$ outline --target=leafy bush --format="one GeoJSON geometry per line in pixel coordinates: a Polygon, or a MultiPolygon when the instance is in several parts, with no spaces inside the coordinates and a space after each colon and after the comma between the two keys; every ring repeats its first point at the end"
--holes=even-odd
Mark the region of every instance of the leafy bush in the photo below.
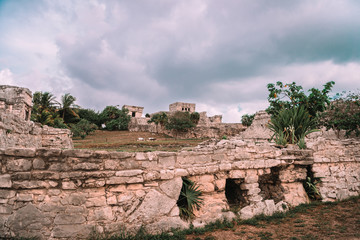
{"type": "Polygon", "coordinates": [[[341,94],[337,94],[337,99],[331,103],[327,110],[324,113],[320,114],[320,123],[328,129],[332,129],[338,132],[339,135],[340,130],[346,130],[346,136],[349,136],[353,131],[358,137],[360,134],[360,93],[353,93],[349,92],[346,96],[345,93],[341,94]]]}
{"type": "Polygon", "coordinates": [[[255,114],[250,115],[246,114],[242,116],[241,121],[242,125],[247,126],[247,127],[251,126],[252,123],[254,119],[255,115],[255,114]]]}
{"type": "Polygon", "coordinates": [[[194,112],[190,114],[190,118],[191,120],[194,124],[198,124],[198,123],[200,119],[200,114],[198,112],[194,112]]]}
{"type": "Polygon", "coordinates": [[[302,106],[298,107],[295,107],[291,109],[283,109],[277,114],[271,117],[271,121],[269,125],[270,130],[274,132],[273,136],[271,137],[271,141],[275,136],[275,142],[280,145],[285,146],[288,144],[296,144],[300,141],[304,141],[305,136],[313,132],[318,131],[314,128],[316,127],[316,123],[315,119],[310,116],[307,110],[302,106]]]}
{"type": "Polygon", "coordinates": [[[106,130],[127,130],[131,118],[128,114],[128,109],[124,108],[120,109],[115,106],[108,106],[100,113],[101,125],[103,122],[106,126],[106,130]]]}
{"type": "Polygon", "coordinates": [[[150,118],[150,114],[148,113],[146,113],[145,116],[146,118],[150,118]]]}
{"type": "Polygon", "coordinates": [[[159,125],[164,126],[168,121],[168,117],[166,113],[164,112],[160,112],[162,113],[158,113],[154,114],[148,122],[149,123],[155,122],[153,123],[157,124],[161,124],[159,125]]]}
{"type": "Polygon", "coordinates": [[[95,110],[89,109],[79,109],[78,112],[78,114],[81,119],[85,119],[91,123],[98,125],[96,126],[101,126],[101,122],[100,113],[93,111],[95,110]]]}
{"type": "Polygon", "coordinates": [[[191,128],[195,127],[195,125],[191,119],[189,112],[183,112],[177,111],[168,118],[168,121],[165,126],[167,130],[173,130],[177,132],[186,132],[191,128]]]}
{"type": "Polygon", "coordinates": [[[90,133],[96,130],[97,129],[97,125],[94,124],[85,119],[81,119],[78,123],[74,124],[71,125],[71,130],[73,134],[74,137],[81,137],[82,139],[84,138],[90,133]]]}
{"type": "Polygon", "coordinates": [[[201,197],[202,193],[197,185],[186,177],[182,177],[183,183],[179,198],[177,202],[180,212],[179,214],[181,218],[185,220],[189,220],[193,218],[195,216],[194,214],[194,210],[197,209],[197,211],[201,207],[203,199],[201,197]]]}
{"type": "Polygon", "coordinates": [[[275,84],[268,84],[267,86],[269,93],[268,99],[270,106],[266,110],[269,114],[274,115],[280,112],[281,109],[290,109],[294,107],[304,106],[308,112],[312,116],[310,117],[315,117],[318,112],[323,112],[330,103],[330,98],[328,94],[331,90],[335,82],[331,81],[325,84],[323,90],[319,90],[315,88],[311,88],[308,92],[310,92],[309,96],[305,94],[302,87],[298,85],[294,82],[290,84],[285,84],[285,86],[282,82],[278,82],[275,84]]]}

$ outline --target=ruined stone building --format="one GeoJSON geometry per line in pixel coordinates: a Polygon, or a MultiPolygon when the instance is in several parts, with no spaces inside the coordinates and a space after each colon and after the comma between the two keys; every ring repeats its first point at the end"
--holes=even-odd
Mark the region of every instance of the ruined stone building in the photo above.
{"type": "Polygon", "coordinates": [[[172,112],[180,111],[185,112],[191,112],[189,113],[195,112],[195,105],[196,104],[192,103],[176,102],[169,105],[169,111],[172,112]]]}
{"type": "Polygon", "coordinates": [[[0,148],[11,147],[50,147],[73,148],[70,130],[54,128],[30,121],[32,106],[32,92],[28,89],[14,86],[0,85],[0,148]]]}
{"type": "Polygon", "coordinates": [[[132,117],[141,118],[142,116],[144,107],[134,106],[127,105],[123,105],[123,108],[125,108],[129,110],[128,116],[129,114],[132,117]]]}
{"type": "Polygon", "coordinates": [[[32,106],[32,94],[30,90],[26,88],[22,88],[14,86],[2,85],[0,87],[0,109],[7,112],[7,113],[11,113],[20,117],[21,119],[28,120],[30,119],[32,106]]]}

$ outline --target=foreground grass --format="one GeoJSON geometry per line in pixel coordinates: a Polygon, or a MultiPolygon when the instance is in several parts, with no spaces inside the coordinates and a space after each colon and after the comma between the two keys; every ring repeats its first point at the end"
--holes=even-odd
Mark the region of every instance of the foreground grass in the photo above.
{"type": "Polygon", "coordinates": [[[94,236],[89,240],[166,240],[170,239],[179,240],[217,240],[224,239],[228,240],[237,239],[258,239],[262,240],[267,239],[310,240],[321,239],[360,239],[360,197],[354,197],[340,202],[329,202],[323,203],[319,202],[315,202],[308,204],[303,204],[291,209],[287,212],[280,212],[276,213],[271,216],[259,215],[249,220],[219,221],[209,224],[202,228],[195,228],[191,227],[185,230],[175,230],[170,233],[164,233],[157,235],[148,234],[142,229],[135,235],[131,235],[121,230],[117,235],[107,236],[94,236]]]}

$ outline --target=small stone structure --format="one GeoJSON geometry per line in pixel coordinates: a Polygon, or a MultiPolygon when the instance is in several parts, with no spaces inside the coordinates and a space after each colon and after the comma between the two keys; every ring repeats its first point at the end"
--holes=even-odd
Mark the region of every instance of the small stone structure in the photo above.
{"type": "Polygon", "coordinates": [[[69,149],[73,148],[70,130],[54,128],[47,126],[41,126],[41,124],[30,121],[30,116],[32,108],[32,94],[29,89],[10,86],[0,86],[0,148],[13,147],[46,147],[65,148],[69,149]]]}
{"type": "Polygon", "coordinates": [[[195,105],[196,104],[192,103],[176,102],[169,105],[169,111],[172,112],[180,111],[185,112],[191,112],[189,113],[195,112],[195,105]]]}
{"type": "Polygon", "coordinates": [[[13,86],[4,85],[0,85],[0,110],[13,114],[25,120],[30,120],[32,105],[32,94],[30,90],[26,88],[22,88],[13,86]]]}
{"type": "Polygon", "coordinates": [[[134,118],[141,118],[142,116],[144,107],[135,106],[125,105],[122,107],[125,108],[129,110],[128,116],[129,115],[134,118]]]}

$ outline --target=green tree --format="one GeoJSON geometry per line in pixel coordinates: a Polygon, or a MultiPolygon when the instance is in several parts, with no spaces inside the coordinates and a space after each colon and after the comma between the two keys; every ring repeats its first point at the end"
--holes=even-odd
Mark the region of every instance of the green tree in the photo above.
{"type": "Polygon", "coordinates": [[[242,116],[241,121],[242,125],[247,126],[247,127],[251,126],[252,123],[254,119],[255,115],[255,114],[250,115],[246,114],[242,116]]]}
{"type": "Polygon", "coordinates": [[[339,137],[340,130],[346,130],[346,136],[350,136],[350,134],[354,132],[358,137],[360,134],[360,93],[344,92],[344,93],[336,95],[336,100],[332,101],[330,105],[324,113],[320,114],[320,119],[321,125],[325,126],[328,129],[332,129],[337,131],[339,137]]]}
{"type": "Polygon", "coordinates": [[[182,132],[186,132],[191,128],[195,127],[195,125],[192,120],[190,116],[189,112],[183,112],[177,111],[168,118],[168,121],[165,126],[167,130],[173,130],[178,133],[182,132]]]}
{"type": "Polygon", "coordinates": [[[157,124],[161,124],[159,125],[164,126],[167,124],[168,120],[168,115],[164,112],[160,112],[162,113],[158,113],[154,114],[148,122],[149,123],[155,122],[153,123],[157,124]]]}
{"type": "Polygon", "coordinates": [[[69,93],[65,93],[61,98],[61,101],[59,110],[57,110],[61,113],[62,119],[63,117],[64,122],[69,122],[74,121],[71,119],[79,119],[79,114],[78,116],[77,112],[80,107],[79,106],[75,104],[76,98],[69,93]]]}
{"type": "Polygon", "coordinates": [[[191,120],[194,124],[198,124],[198,123],[200,119],[200,114],[198,112],[194,112],[190,114],[190,118],[191,120]]]}
{"type": "Polygon", "coordinates": [[[268,84],[267,86],[269,93],[268,100],[270,104],[266,111],[271,115],[275,115],[280,112],[282,108],[289,109],[300,106],[304,106],[311,116],[311,117],[315,117],[318,112],[323,112],[330,103],[331,98],[327,95],[331,90],[335,82],[331,81],[325,84],[323,89],[321,90],[315,88],[311,88],[308,92],[311,94],[306,95],[302,87],[298,85],[294,82],[289,84],[285,84],[285,86],[282,82],[278,82],[275,84],[268,84]]]}
{"type": "Polygon", "coordinates": [[[101,123],[104,123],[106,125],[106,129],[109,130],[127,130],[131,118],[128,114],[129,110],[125,108],[120,109],[115,106],[107,106],[101,113],[100,115],[101,123]]]}
{"type": "Polygon", "coordinates": [[[100,114],[99,112],[95,112],[94,110],[90,109],[80,109],[82,108],[78,109],[78,114],[80,118],[81,119],[85,119],[91,123],[95,124],[100,127],[102,123],[101,121],[100,114]]]}

